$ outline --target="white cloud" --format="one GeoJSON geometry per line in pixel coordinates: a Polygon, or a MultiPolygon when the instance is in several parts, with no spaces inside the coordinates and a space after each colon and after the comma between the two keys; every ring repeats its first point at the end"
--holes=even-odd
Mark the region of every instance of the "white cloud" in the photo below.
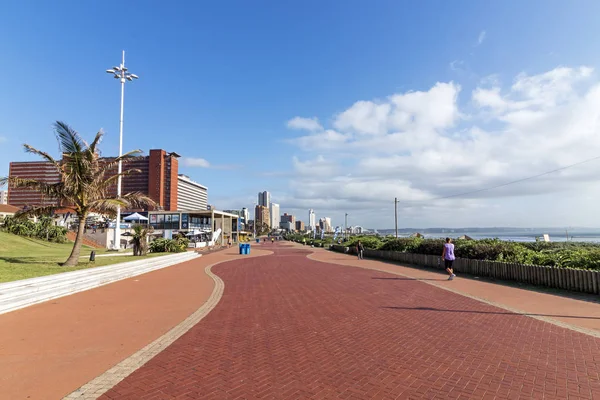
{"type": "Polygon", "coordinates": [[[208,160],[202,158],[186,157],[182,157],[182,165],[186,167],[197,168],[209,168],[215,170],[231,170],[238,169],[241,167],[238,165],[229,164],[215,165],[211,164],[208,160]]]}
{"type": "Polygon", "coordinates": [[[309,176],[317,178],[325,178],[333,176],[338,172],[338,166],[334,161],[325,159],[321,154],[314,159],[303,161],[294,156],[292,160],[293,162],[294,171],[301,176],[309,176]]]}
{"type": "MultiPolygon", "coordinates": [[[[462,104],[470,105],[468,115],[459,105],[460,85],[452,82],[434,84],[429,90],[393,94],[382,100],[361,100],[334,116],[332,129],[297,137],[289,141],[307,156],[292,159],[295,176],[290,180],[288,207],[309,208],[323,207],[321,212],[334,214],[345,208],[370,218],[380,227],[393,226],[385,216],[394,197],[398,197],[403,204],[403,212],[425,225],[443,221],[457,225],[503,223],[485,210],[485,206],[506,218],[506,223],[534,224],[538,221],[546,221],[545,226],[559,223],[549,215],[536,214],[536,202],[546,202],[558,197],[580,204],[582,200],[569,197],[575,191],[593,191],[592,183],[596,181],[595,170],[591,164],[567,170],[524,183],[442,201],[432,201],[439,197],[481,189],[551,170],[600,155],[600,84],[589,67],[570,68],[559,67],[547,72],[533,75],[519,74],[509,87],[501,87],[497,77],[486,79],[469,94],[461,95],[462,104]],[[509,199],[515,196],[521,200],[528,212],[513,221],[511,215],[518,213],[509,199]],[[479,220],[468,211],[476,210],[479,220]]],[[[576,209],[571,215],[568,224],[589,221],[589,213],[576,209]]],[[[595,220],[600,225],[600,215],[595,220]]]]}
{"type": "Polygon", "coordinates": [[[384,136],[392,132],[401,131],[422,127],[441,128],[452,126],[458,116],[458,110],[456,106],[456,99],[461,87],[451,82],[449,83],[438,83],[427,92],[418,91],[392,95],[382,102],[362,101],[357,102],[347,110],[337,115],[334,121],[334,125],[336,129],[361,135],[384,136]]]}
{"type": "Polygon", "coordinates": [[[189,167],[210,168],[211,166],[209,162],[205,159],[201,158],[185,157],[183,158],[182,159],[182,164],[187,167],[189,167]]]}
{"type": "Polygon", "coordinates": [[[387,129],[386,122],[391,109],[391,105],[386,103],[382,104],[378,104],[370,101],[360,101],[355,103],[352,107],[338,115],[334,122],[334,127],[340,130],[352,131],[361,134],[372,135],[385,134],[387,129]]]}
{"type": "Polygon", "coordinates": [[[8,140],[6,137],[0,136],[0,143],[7,142],[8,140]]]}
{"type": "Polygon", "coordinates": [[[486,31],[484,30],[482,30],[479,35],[478,38],[478,45],[481,45],[485,39],[486,37],[486,31]]]}
{"type": "Polygon", "coordinates": [[[337,148],[347,142],[351,138],[351,134],[343,134],[333,130],[325,130],[325,131],[305,136],[295,138],[288,140],[288,142],[296,145],[305,150],[309,150],[327,149],[331,150],[337,148]]]}
{"type": "Polygon", "coordinates": [[[464,70],[465,62],[462,60],[455,60],[449,63],[449,65],[451,70],[456,71],[462,71],[464,70]]]}
{"type": "Polygon", "coordinates": [[[321,125],[316,117],[310,118],[297,117],[293,118],[287,122],[287,127],[291,129],[301,130],[314,131],[319,131],[323,129],[321,125]]]}

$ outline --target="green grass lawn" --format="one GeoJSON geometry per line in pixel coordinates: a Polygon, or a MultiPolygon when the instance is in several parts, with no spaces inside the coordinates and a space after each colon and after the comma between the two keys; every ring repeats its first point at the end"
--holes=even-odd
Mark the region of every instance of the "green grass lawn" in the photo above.
{"type": "MultiPolygon", "coordinates": [[[[61,244],[23,237],[0,231],[0,282],[5,282],[83,269],[112,264],[137,260],[145,257],[123,256],[108,257],[96,257],[96,262],[89,262],[90,251],[95,250],[97,255],[106,253],[106,249],[94,249],[86,246],[82,246],[81,255],[86,257],[81,259],[76,267],[63,267],[58,264],[67,260],[72,248],[73,242],[61,244]]],[[[151,253],[147,257],[162,256],[166,253],[151,253]]]]}

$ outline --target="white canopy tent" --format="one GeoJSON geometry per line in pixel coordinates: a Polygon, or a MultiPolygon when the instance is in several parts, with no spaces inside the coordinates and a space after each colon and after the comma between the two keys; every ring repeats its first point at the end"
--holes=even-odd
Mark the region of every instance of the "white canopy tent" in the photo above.
{"type": "Polygon", "coordinates": [[[147,218],[137,212],[135,213],[123,218],[124,221],[148,221],[148,218],[147,218]]]}

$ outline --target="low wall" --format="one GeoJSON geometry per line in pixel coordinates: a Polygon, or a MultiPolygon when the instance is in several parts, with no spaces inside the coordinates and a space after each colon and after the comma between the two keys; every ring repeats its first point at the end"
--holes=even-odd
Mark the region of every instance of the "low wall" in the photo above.
{"type": "MultiPolygon", "coordinates": [[[[457,258],[454,264],[454,272],[495,279],[519,282],[539,286],[595,294],[600,294],[600,273],[596,271],[571,269],[554,267],[530,265],[457,258]]],[[[364,257],[393,261],[444,270],[443,264],[440,256],[378,250],[364,249],[364,257]]],[[[340,253],[356,254],[355,248],[350,248],[338,245],[333,245],[329,248],[340,253]]]]}

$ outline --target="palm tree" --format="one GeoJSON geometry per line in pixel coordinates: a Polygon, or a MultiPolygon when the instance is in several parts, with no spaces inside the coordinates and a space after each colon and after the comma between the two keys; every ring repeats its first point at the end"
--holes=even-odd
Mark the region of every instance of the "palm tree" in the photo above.
{"type": "MultiPolygon", "coordinates": [[[[118,177],[141,172],[135,169],[126,170],[120,173],[113,173],[120,161],[126,163],[136,158],[142,151],[136,150],[111,159],[100,159],[98,146],[103,135],[102,130],[97,133],[93,141],[89,144],[75,131],[64,122],[57,121],[54,125],[54,129],[62,156],[62,160],[58,161],[48,154],[29,145],[24,143],[25,151],[39,156],[47,162],[52,164],[62,179],[57,183],[48,183],[32,179],[25,179],[11,176],[0,179],[0,185],[7,183],[15,188],[29,188],[37,190],[47,199],[55,200],[57,204],[68,207],[73,209],[79,220],[77,235],[70,255],[63,265],[68,266],[75,266],[78,262],[83,239],[86,219],[91,211],[114,216],[118,206],[133,208],[143,208],[149,205],[155,205],[154,201],[141,193],[128,193],[119,197],[109,195],[109,189],[117,183],[118,177]]],[[[40,206],[29,208],[16,214],[19,218],[34,215],[51,215],[57,206],[40,206]]]]}
{"type": "Polygon", "coordinates": [[[133,226],[133,233],[132,237],[133,245],[133,256],[143,256],[147,254],[148,250],[148,242],[147,240],[148,234],[153,228],[146,225],[137,224],[133,226]]]}

